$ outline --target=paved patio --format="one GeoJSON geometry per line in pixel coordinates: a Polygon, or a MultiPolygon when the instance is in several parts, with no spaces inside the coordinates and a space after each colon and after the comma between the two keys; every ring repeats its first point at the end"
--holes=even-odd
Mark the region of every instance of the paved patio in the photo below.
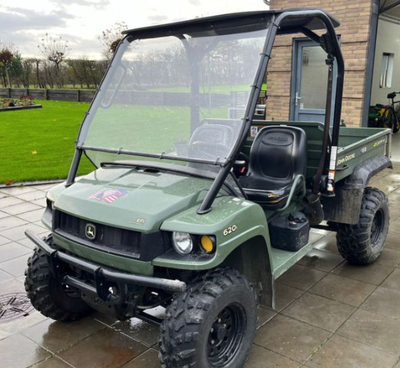
{"type": "MultiPolygon", "coordinates": [[[[376,263],[367,267],[353,267],[344,262],[336,250],[335,234],[329,233],[316,244],[313,252],[280,278],[277,284],[277,311],[261,308],[259,327],[247,368],[296,368],[301,367],[318,368],[400,368],[400,186],[400,170],[382,172],[374,181],[373,185],[383,190],[389,195],[392,215],[391,227],[385,252],[376,263]]],[[[157,349],[158,329],[136,319],[123,323],[98,314],[72,324],[63,324],[47,319],[33,310],[28,316],[10,320],[0,319],[0,366],[8,368],[23,368],[27,367],[44,368],[106,368],[158,368],[157,349]]],[[[30,229],[39,234],[47,233],[40,220],[45,204],[45,193],[49,186],[35,186],[18,188],[0,189],[0,304],[7,293],[24,293],[23,278],[26,262],[32,251],[32,245],[24,236],[24,230],[30,229]]]]}

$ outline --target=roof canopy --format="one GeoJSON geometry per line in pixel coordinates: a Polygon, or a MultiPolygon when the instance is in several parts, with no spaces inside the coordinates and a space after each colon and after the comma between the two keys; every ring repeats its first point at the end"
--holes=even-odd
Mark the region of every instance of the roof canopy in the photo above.
{"type": "MultiPolygon", "coordinates": [[[[122,34],[129,34],[136,38],[150,38],[171,35],[178,35],[187,34],[193,37],[201,37],[210,36],[218,34],[226,34],[239,32],[254,31],[264,28],[266,24],[270,22],[274,16],[276,17],[285,12],[315,10],[317,9],[287,9],[276,11],[257,11],[237,13],[225,14],[166,24],[127,30],[122,34]]],[[[324,23],[317,17],[309,18],[300,17],[298,18],[288,19],[284,21],[279,29],[278,34],[293,33],[302,28],[306,28],[312,30],[325,29],[324,23]]],[[[335,28],[341,24],[335,18],[328,14],[335,28]]]]}
{"type": "Polygon", "coordinates": [[[400,19],[400,0],[380,0],[380,14],[384,14],[388,16],[400,19]]]}

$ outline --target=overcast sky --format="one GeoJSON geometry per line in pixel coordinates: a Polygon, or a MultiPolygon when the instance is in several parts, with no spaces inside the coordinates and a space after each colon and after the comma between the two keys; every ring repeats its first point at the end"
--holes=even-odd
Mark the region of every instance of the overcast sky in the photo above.
{"type": "Polygon", "coordinates": [[[15,44],[24,57],[37,57],[41,56],[37,46],[41,38],[47,33],[68,39],[71,50],[69,57],[79,57],[84,55],[90,58],[100,58],[102,49],[98,37],[104,29],[108,28],[117,22],[123,21],[131,28],[188,19],[198,16],[204,16],[232,12],[266,9],[267,7],[262,0],[105,0],[0,0],[0,41],[15,44]]]}

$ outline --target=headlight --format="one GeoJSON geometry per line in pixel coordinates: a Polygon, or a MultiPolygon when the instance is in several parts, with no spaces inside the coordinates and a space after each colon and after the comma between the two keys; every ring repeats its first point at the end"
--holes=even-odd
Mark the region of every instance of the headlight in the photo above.
{"type": "Polygon", "coordinates": [[[181,254],[185,255],[191,253],[193,249],[193,241],[189,233],[173,232],[172,239],[173,237],[173,244],[176,251],[181,254]]]}

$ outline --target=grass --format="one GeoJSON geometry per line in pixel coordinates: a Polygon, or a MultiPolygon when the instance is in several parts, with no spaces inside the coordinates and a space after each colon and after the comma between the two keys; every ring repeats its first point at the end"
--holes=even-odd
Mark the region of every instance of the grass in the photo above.
{"type": "MultiPolygon", "coordinates": [[[[0,113],[0,184],[15,182],[56,179],[63,179],[67,176],[74,151],[74,143],[77,136],[80,124],[88,107],[87,103],[47,101],[34,101],[43,105],[42,109],[25,110],[0,113]]],[[[84,174],[94,170],[89,161],[85,158],[81,163],[79,174],[84,174]]]]}
{"type": "MultiPolygon", "coordinates": [[[[34,101],[42,104],[44,108],[0,113],[0,184],[30,181],[56,179],[63,179],[67,177],[74,152],[74,145],[81,122],[89,105],[85,103],[52,101],[34,101]]],[[[122,148],[137,151],[158,154],[172,152],[176,142],[188,140],[190,136],[190,107],[127,106],[123,105],[117,105],[108,109],[100,110],[90,127],[88,137],[85,143],[88,146],[98,146],[118,149],[122,148]]],[[[112,154],[88,152],[94,162],[124,159],[123,157],[112,154]]],[[[204,109],[200,119],[207,118],[204,114],[214,117],[226,118],[227,108],[216,108],[211,110],[204,109]]],[[[79,170],[78,175],[86,174],[94,169],[93,165],[83,156],[79,170]]]]}

